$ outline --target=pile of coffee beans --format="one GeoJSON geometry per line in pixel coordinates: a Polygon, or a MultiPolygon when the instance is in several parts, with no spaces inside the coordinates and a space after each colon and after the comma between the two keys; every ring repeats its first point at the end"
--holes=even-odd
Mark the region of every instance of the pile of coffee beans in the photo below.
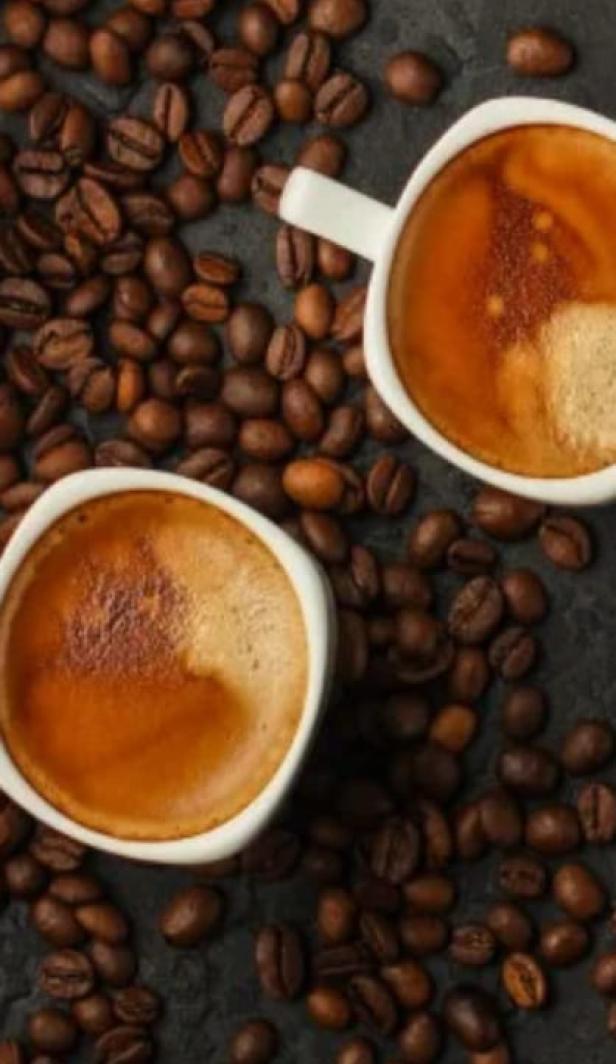
{"type": "MultiPolygon", "coordinates": [[[[614,756],[615,735],[606,719],[580,719],[557,750],[542,743],[550,700],[529,676],[542,651],[536,629],[549,611],[548,593],[536,572],[507,564],[507,543],[535,535],[549,563],[572,574],[593,561],[593,538],[580,520],[488,488],[478,491],[469,513],[417,508],[411,522],[406,516],[417,495],[416,471],[395,451],[408,435],[367,381],[361,340],[366,286],[353,280],[355,258],[341,248],[283,224],[274,233],[278,280],[295,295],[291,320],[276,323],[268,307],[239,298],[237,285],[251,264],[206,246],[191,254],[178,229],[225,206],[248,202],[273,217],[290,168],[267,154],[267,134],[276,122],[320,125],[302,141],[295,161],[335,178],[346,164],[344,130],[364,117],[371,102],[368,87],[336,61],[337,44],[368,22],[367,0],[252,0],[239,7],[232,39],[216,38],[221,0],[133,0],[99,20],[89,0],[7,0],[2,10],[7,43],[0,46],[0,109],[24,114],[19,142],[0,137],[0,318],[3,372],[0,390],[0,540],[4,546],[29,506],[58,477],[94,466],[162,466],[230,492],[286,527],[328,571],[338,608],[341,637],[336,690],[320,741],[282,820],[238,857],[201,871],[197,882],[168,899],[158,930],[172,949],[192,949],[224,930],[225,901],[219,880],[241,875],[266,884],[300,874],[314,883],[314,928],[281,921],[264,925],[254,939],[254,975],[266,1000],[305,1002],[305,1015],[321,1028],[351,1033],[330,1059],[338,1064],[376,1064],[387,1045],[398,1063],[431,1064],[453,1039],[471,1064],[506,1064],[513,1060],[505,1018],[512,1008],[537,1011],[550,1003],[550,971],[572,965],[591,952],[597,922],[609,915],[609,889],[584,861],[583,847],[611,846],[616,839],[616,792],[599,774],[614,756]],[[63,69],[85,71],[112,87],[152,83],[149,103],[106,119],[49,85],[37,65],[40,56],[63,69]],[[501,684],[501,739],[491,784],[480,792],[464,786],[466,753],[481,728],[481,700],[492,683],[501,684]],[[498,895],[470,920],[457,909],[465,867],[496,851],[498,895]],[[358,541],[358,515],[406,523],[403,556],[385,560],[358,541]],[[221,101],[218,128],[199,126],[194,88],[202,80],[221,101]],[[438,986],[429,965],[436,954],[448,956],[457,980],[438,986]],[[284,56],[278,81],[268,84],[265,60],[277,51],[284,56]],[[535,917],[539,899],[553,902],[549,921],[535,917]],[[179,176],[159,179],[170,158],[180,165],[179,176]],[[478,972],[496,972],[491,993],[478,972]]],[[[7,799],[0,800],[0,898],[28,905],[31,922],[48,947],[37,977],[46,1000],[14,1040],[0,1042],[0,1064],[68,1060],[82,1035],[94,1046],[94,1059],[112,1064],[153,1059],[161,1004],[155,990],[141,984],[128,921],[84,866],[84,848],[32,822],[7,799]]],[[[518,75],[559,76],[573,66],[574,49],[555,33],[536,26],[511,35],[505,59],[518,75]]],[[[442,91],[446,77],[431,58],[415,50],[388,57],[382,77],[389,94],[404,104],[427,105],[442,91]]],[[[268,1064],[283,1046],[270,1021],[253,1016],[235,1033],[227,1050],[229,1064],[268,1064]]],[[[616,1036],[616,950],[595,958],[592,984],[607,1000],[607,1029],[616,1036]]]]}

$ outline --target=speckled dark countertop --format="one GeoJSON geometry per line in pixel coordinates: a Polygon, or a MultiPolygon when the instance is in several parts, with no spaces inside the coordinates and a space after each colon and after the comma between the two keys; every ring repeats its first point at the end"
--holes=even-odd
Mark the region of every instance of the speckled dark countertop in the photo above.
{"type": "MultiPolygon", "coordinates": [[[[392,203],[420,155],[449,124],[471,106],[496,94],[547,94],[615,115],[616,107],[615,66],[616,8],[611,0],[431,0],[372,0],[372,19],[366,31],[339,48],[339,64],[355,71],[373,85],[374,104],[368,120],[347,135],[352,154],[344,178],[362,190],[392,203]],[[508,29],[541,21],[559,28],[577,44],[580,62],[570,77],[543,83],[517,80],[503,65],[503,45],[508,29]],[[447,87],[435,106],[425,110],[407,109],[385,97],[378,80],[386,56],[405,47],[421,47],[434,56],[447,72],[447,87]]],[[[271,1016],[282,1032],[281,1064],[325,1064],[332,1061],[337,1038],[316,1032],[306,1020],[303,1005],[273,1005],[261,1000],[251,964],[252,933],[259,923],[270,918],[294,919],[309,926],[313,888],[298,877],[280,885],[260,887],[244,882],[224,886],[229,905],[224,935],[195,952],[175,952],[167,948],[155,930],[157,910],[176,887],[190,880],[188,873],[135,866],[103,856],[92,860],[108,887],[134,919],[141,961],[141,979],[159,990],[167,1002],[160,1058],[167,1064],[224,1064],[228,1037],[238,1022],[256,1013],[271,1016]]],[[[548,684],[554,705],[548,738],[556,737],[578,712],[610,714],[616,701],[616,512],[610,507],[592,516],[600,553],[594,566],[579,577],[558,576],[542,559],[533,541],[507,550],[507,559],[537,565],[553,594],[551,615],[544,626],[545,653],[537,675],[548,684]]],[[[616,1045],[605,1034],[603,1005],[589,989],[584,965],[554,979],[554,1007],[536,1016],[512,1015],[510,1026],[521,1064],[607,1064],[615,1059],[616,1045]]],[[[284,320],[291,302],[279,285],[273,268],[275,221],[253,210],[227,208],[191,228],[186,237],[194,249],[211,248],[234,253],[247,265],[243,294],[265,301],[284,320]]],[[[3,1037],[20,1031],[27,1010],[38,1000],[32,991],[41,944],[27,923],[25,908],[14,906],[0,916],[0,1031],[3,1037]]],[[[418,470],[421,486],[416,509],[444,504],[466,508],[474,485],[412,441],[401,450],[418,470]]],[[[108,90],[86,77],[61,75],[49,67],[49,81],[79,95],[100,114],[141,109],[143,92],[108,90]]],[[[490,859],[462,872],[459,915],[479,915],[493,894],[490,859]]],[[[484,727],[468,758],[471,788],[480,787],[488,775],[495,748],[494,708],[498,692],[482,708],[484,727]]],[[[409,518],[392,522],[361,520],[357,533],[385,554],[394,554],[404,537],[409,518]]],[[[213,126],[220,118],[224,98],[211,84],[195,79],[201,124],[213,126]]],[[[291,162],[302,134],[287,127],[269,137],[263,153],[269,158],[291,162]]],[[[216,27],[223,39],[240,3],[220,0],[216,27]]],[[[605,851],[598,862],[608,886],[616,875],[616,851],[605,851]]],[[[459,975],[445,959],[430,966],[441,984],[459,975]]],[[[93,22],[118,5],[117,0],[93,3],[93,22]]],[[[19,121],[0,117],[0,128],[17,132],[19,121]]],[[[493,968],[480,978],[493,986],[497,974],[493,968]]],[[[461,1061],[461,1051],[451,1048],[446,1061],[461,1061]]],[[[359,461],[368,465],[370,450],[366,448],[359,461]]],[[[281,57],[270,63],[274,74],[281,57]]]]}

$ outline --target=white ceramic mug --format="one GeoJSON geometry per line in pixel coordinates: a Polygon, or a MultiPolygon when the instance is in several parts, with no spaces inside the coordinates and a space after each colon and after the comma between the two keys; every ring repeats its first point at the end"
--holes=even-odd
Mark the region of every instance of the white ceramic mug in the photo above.
{"type": "Polygon", "coordinates": [[[279,213],[282,219],[298,227],[331,240],[373,262],[374,266],[369,288],[364,325],[364,344],[367,369],[374,386],[397,417],[413,434],[438,454],[466,472],[498,488],[548,503],[579,506],[597,504],[616,498],[616,465],[593,473],[567,478],[538,478],[509,473],[478,460],[448,440],[423,415],[405,389],[398,375],[389,345],[387,322],[387,294],[393,257],[405,224],[419,198],[433,178],[458,154],[482,138],[508,128],[534,124],[563,125],[593,132],[616,141],[616,123],[594,112],[553,100],[522,97],[510,97],[491,100],[471,110],[452,126],[423,158],[412,174],[395,208],[390,208],[331,179],[304,168],[296,168],[289,177],[281,201],[279,213]]]}
{"type": "Polygon", "coordinates": [[[47,529],[63,515],[88,500],[120,492],[155,491],[179,493],[214,505],[234,517],[265,543],[283,567],[297,594],[304,618],[308,659],[308,676],[303,712],[293,741],[280,765],[265,787],[249,805],[228,821],[207,832],[178,840],[145,842],[117,838],[88,828],[60,812],[36,792],[16,767],[0,738],[0,789],[40,821],[90,846],[132,859],[180,865],[213,862],[237,853],[263,830],[286,796],[307,752],[328,693],[336,644],[335,615],[328,583],[316,563],[289,535],[261,515],[227,494],[175,474],[134,469],[100,469],[72,475],[51,486],[29,510],[10,540],[0,560],[0,605],[18,568],[32,547],[47,529]]]}

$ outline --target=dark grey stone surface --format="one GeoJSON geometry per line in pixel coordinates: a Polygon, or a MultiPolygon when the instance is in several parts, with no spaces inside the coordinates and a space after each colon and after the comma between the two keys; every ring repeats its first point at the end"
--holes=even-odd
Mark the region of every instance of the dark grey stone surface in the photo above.
{"type": "MultiPolygon", "coordinates": [[[[589,106],[611,115],[616,111],[613,74],[616,9],[610,0],[428,0],[373,0],[371,24],[361,35],[339,48],[339,62],[369,80],[375,96],[370,118],[347,136],[352,155],[344,177],[361,190],[392,203],[417,159],[450,122],[475,103],[498,94],[545,94],[589,106]],[[573,75],[544,83],[515,79],[503,65],[503,49],[507,30],[537,21],[557,26],[577,43],[580,60],[573,75]],[[435,106],[425,110],[406,109],[385,97],[379,80],[385,57],[405,47],[423,47],[445,67],[448,86],[435,106]]],[[[111,892],[133,917],[141,960],[140,978],[158,989],[166,998],[166,1017],[161,1029],[161,1059],[167,1064],[224,1064],[229,1035],[238,1022],[257,1013],[271,1016],[282,1030],[281,1064],[326,1064],[333,1059],[337,1038],[315,1032],[307,1021],[303,1005],[274,1005],[261,1001],[251,965],[251,937],[264,918],[296,919],[310,931],[312,887],[298,877],[279,886],[259,888],[246,882],[224,887],[229,904],[224,935],[195,952],[173,952],[165,947],[155,929],[157,911],[176,886],[191,880],[188,873],[134,866],[101,856],[92,860],[111,892]]],[[[544,627],[545,653],[536,675],[549,685],[554,706],[548,737],[555,740],[578,713],[612,716],[616,692],[616,516],[612,507],[592,515],[600,554],[595,566],[579,577],[558,576],[545,564],[534,541],[506,550],[507,561],[537,565],[552,592],[553,610],[544,627]]],[[[614,1060],[616,1049],[605,1033],[603,1004],[588,990],[587,965],[552,980],[554,1007],[538,1015],[510,1014],[510,1028],[520,1064],[606,1064],[614,1060]]],[[[290,300],[280,289],[273,271],[275,221],[254,211],[227,208],[185,233],[192,248],[214,248],[238,255],[247,266],[243,293],[266,301],[282,319],[289,314],[290,300]]],[[[0,916],[0,1033],[4,1036],[19,1032],[27,1011],[37,999],[32,988],[41,947],[22,907],[12,907],[0,916]]],[[[466,508],[474,485],[412,441],[401,450],[419,471],[420,487],[415,513],[441,503],[466,508]]],[[[130,93],[109,91],[81,76],[67,77],[47,66],[51,82],[78,94],[101,114],[144,109],[152,86],[144,86],[132,100],[130,93]]],[[[495,710],[499,693],[495,690],[482,708],[482,731],[468,758],[469,794],[486,782],[496,748],[495,710]]],[[[491,860],[462,872],[459,916],[479,916],[494,893],[491,860]]],[[[394,522],[358,521],[357,534],[386,554],[394,554],[403,541],[410,518],[394,522]]],[[[218,123],[224,98],[214,87],[197,77],[198,119],[205,126],[218,123]]],[[[291,162],[302,133],[286,128],[271,135],[263,149],[268,158],[291,162]]],[[[611,890],[616,872],[616,851],[589,855],[611,890]]],[[[220,0],[217,22],[222,37],[229,32],[238,2],[220,0]]],[[[441,987],[461,974],[443,959],[431,966],[441,987]]],[[[93,23],[118,4],[107,0],[93,6],[93,23]]],[[[0,118],[0,127],[19,131],[20,121],[0,118]]],[[[495,968],[479,978],[492,987],[498,982],[495,968]]],[[[463,1055],[452,1047],[446,1059],[453,1064],[463,1055]]],[[[360,455],[360,464],[369,463],[369,447],[360,455]]],[[[609,942],[608,931],[598,932],[598,941],[609,942]]],[[[279,56],[270,65],[272,77],[280,64],[279,56]]]]}

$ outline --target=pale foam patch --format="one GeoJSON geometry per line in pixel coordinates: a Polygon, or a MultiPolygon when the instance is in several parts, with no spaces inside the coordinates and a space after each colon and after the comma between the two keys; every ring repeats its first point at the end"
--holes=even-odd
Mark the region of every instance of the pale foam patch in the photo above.
{"type": "Polygon", "coordinates": [[[557,438],[574,450],[591,454],[601,462],[616,460],[616,307],[608,304],[585,304],[573,302],[561,307],[542,328],[538,348],[542,358],[547,405],[557,438]]]}

